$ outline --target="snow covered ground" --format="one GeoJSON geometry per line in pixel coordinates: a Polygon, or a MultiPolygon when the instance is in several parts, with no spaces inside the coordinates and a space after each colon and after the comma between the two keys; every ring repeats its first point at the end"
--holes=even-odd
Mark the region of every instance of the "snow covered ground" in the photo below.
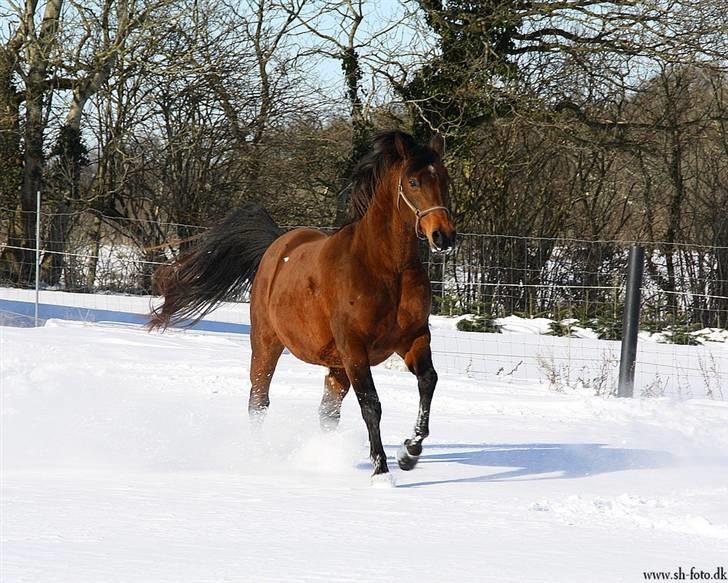
{"type": "MultiPolygon", "coordinates": [[[[614,399],[594,396],[590,390],[557,392],[544,383],[489,371],[477,354],[468,357],[481,374],[458,373],[445,359],[472,336],[454,331],[435,362],[443,370],[435,399],[430,437],[418,469],[408,473],[395,470],[396,489],[371,488],[365,428],[352,395],[345,401],[340,431],[325,436],[318,431],[317,409],[325,372],[284,354],[273,382],[271,410],[261,439],[251,438],[246,412],[249,341],[247,336],[189,332],[147,333],[137,328],[52,321],[38,330],[0,327],[1,467],[0,581],[5,582],[193,582],[348,581],[639,582],[647,571],[714,571],[728,564],[728,402],[703,399],[614,399]]],[[[418,399],[413,377],[390,362],[374,370],[383,408],[382,434],[391,457],[414,423],[418,399]]]]}
{"type": "MultiPolygon", "coordinates": [[[[557,337],[546,335],[551,321],[543,318],[530,319],[511,316],[498,320],[502,334],[463,333],[456,330],[457,318],[436,316],[430,318],[434,349],[440,373],[459,375],[482,381],[497,377],[530,383],[547,382],[553,389],[564,390],[574,388],[602,394],[616,393],[620,350],[620,342],[599,340],[587,330],[580,329],[581,337],[557,337]]],[[[660,343],[658,335],[643,334],[638,345],[635,379],[635,395],[674,396],[679,398],[706,397],[721,400],[728,398],[728,332],[721,330],[705,336],[710,339],[700,346],[686,346],[660,343]]],[[[159,298],[147,296],[129,296],[109,294],[84,294],[45,290],[40,292],[40,303],[46,305],[50,313],[67,313],[51,317],[75,318],[87,322],[111,320],[120,316],[136,316],[122,321],[142,321],[159,298]]],[[[208,327],[246,329],[250,322],[249,303],[225,303],[205,318],[203,324],[208,327]]],[[[17,319],[12,307],[3,311],[3,305],[23,302],[30,309],[35,296],[34,291],[0,287],[0,325],[17,319]]],[[[33,320],[25,317],[26,324],[33,320]]]]}

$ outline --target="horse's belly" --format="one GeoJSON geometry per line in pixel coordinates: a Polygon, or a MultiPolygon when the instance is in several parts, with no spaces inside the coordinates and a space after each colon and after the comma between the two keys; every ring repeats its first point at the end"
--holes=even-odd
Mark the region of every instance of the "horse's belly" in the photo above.
{"type": "MultiPolygon", "coordinates": [[[[341,355],[331,333],[328,325],[322,326],[315,321],[322,321],[309,311],[310,318],[299,320],[293,318],[286,318],[278,319],[276,331],[281,341],[294,356],[307,363],[336,368],[343,367],[341,355]]],[[[398,352],[406,353],[414,339],[421,334],[421,326],[402,328],[395,323],[386,333],[370,340],[368,354],[370,366],[375,366],[387,360],[393,353],[398,352]]]]}
{"type": "MultiPolygon", "coordinates": [[[[306,315],[302,318],[292,316],[277,318],[276,332],[283,343],[294,356],[308,363],[331,367],[343,367],[341,355],[335,342],[327,315],[319,312],[321,307],[298,296],[305,308],[296,312],[306,315]]],[[[375,366],[385,361],[395,352],[406,353],[415,339],[427,329],[427,318],[407,319],[406,324],[393,315],[380,321],[370,330],[371,336],[366,341],[370,366],[375,366]]]]}
{"type": "Polygon", "coordinates": [[[325,366],[331,368],[340,368],[344,366],[339,352],[332,339],[332,341],[323,345],[319,344],[318,346],[313,348],[304,346],[300,344],[295,344],[295,349],[288,348],[296,357],[305,362],[318,365],[325,366]]]}
{"type": "MultiPolygon", "coordinates": [[[[321,309],[299,298],[305,304],[305,309],[295,311],[298,315],[291,313],[286,317],[276,317],[275,330],[281,341],[294,356],[307,363],[336,368],[343,366],[342,358],[332,334],[329,321],[325,315],[317,312],[321,309]]],[[[377,334],[373,333],[371,338],[367,341],[369,362],[373,366],[379,364],[408,343],[413,335],[409,330],[402,330],[393,320],[391,327],[384,326],[386,332],[382,333],[381,324],[377,334]]]]}
{"type": "Polygon", "coordinates": [[[307,363],[330,367],[342,367],[342,362],[339,352],[330,333],[310,321],[303,321],[297,322],[293,320],[283,321],[279,320],[276,324],[276,333],[281,341],[291,353],[299,359],[307,363]]]}
{"type": "MultiPolygon", "coordinates": [[[[333,339],[324,344],[320,343],[314,347],[304,342],[296,341],[296,339],[282,342],[290,352],[299,359],[310,364],[314,364],[331,368],[343,368],[344,364],[340,353],[333,340],[333,339]]],[[[396,351],[393,347],[382,349],[371,349],[368,354],[370,366],[375,366],[387,360],[396,351]]]]}
{"type": "Polygon", "coordinates": [[[275,331],[280,340],[293,355],[305,362],[330,367],[342,367],[342,361],[331,332],[328,316],[324,312],[320,303],[303,292],[298,294],[281,294],[276,305],[271,310],[272,318],[275,331]]]}

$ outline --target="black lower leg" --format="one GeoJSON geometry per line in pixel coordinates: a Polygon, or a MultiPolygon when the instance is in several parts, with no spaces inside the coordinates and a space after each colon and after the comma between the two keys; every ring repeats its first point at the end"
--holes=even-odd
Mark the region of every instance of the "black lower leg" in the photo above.
{"type": "Polygon", "coordinates": [[[370,445],[370,456],[374,469],[374,475],[385,473],[389,472],[380,433],[381,405],[375,390],[361,393],[357,391],[357,397],[359,401],[363,418],[368,429],[370,445]]]}
{"type": "Polygon", "coordinates": [[[250,415],[257,415],[264,414],[267,410],[270,404],[269,398],[267,394],[263,395],[263,396],[255,394],[255,392],[251,391],[248,406],[248,411],[250,415]]]}
{"type": "Polygon", "coordinates": [[[418,376],[418,387],[420,395],[420,404],[417,419],[415,425],[413,436],[405,441],[397,456],[400,468],[404,470],[409,470],[415,467],[422,452],[423,447],[422,442],[429,434],[429,423],[430,409],[435,387],[437,382],[437,375],[434,369],[430,367],[424,372],[418,376]]]}
{"type": "Polygon", "coordinates": [[[382,409],[372,377],[366,352],[362,346],[354,346],[350,339],[345,339],[340,345],[346,347],[345,371],[353,387],[360,406],[362,416],[368,431],[370,446],[370,456],[374,469],[374,475],[385,474],[389,472],[380,433],[380,424],[382,409]]]}
{"type": "Polygon", "coordinates": [[[340,403],[338,404],[329,400],[328,401],[325,396],[319,407],[319,416],[321,429],[326,432],[334,431],[338,428],[340,417],[340,403]]]}
{"type": "Polygon", "coordinates": [[[429,434],[429,424],[430,410],[436,384],[438,378],[434,368],[430,368],[418,377],[418,387],[420,395],[420,405],[414,431],[413,442],[420,446],[421,453],[421,443],[429,434]]]}
{"type": "Polygon", "coordinates": [[[263,395],[257,394],[255,391],[251,391],[248,407],[249,418],[252,429],[257,432],[261,429],[267,413],[268,408],[270,403],[267,392],[263,395]]]}

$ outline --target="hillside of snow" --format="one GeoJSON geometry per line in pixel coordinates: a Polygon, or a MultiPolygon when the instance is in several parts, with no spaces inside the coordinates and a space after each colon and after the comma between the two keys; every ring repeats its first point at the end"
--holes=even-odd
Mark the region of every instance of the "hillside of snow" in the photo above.
{"type": "MultiPolygon", "coordinates": [[[[728,560],[728,403],[701,398],[616,400],[585,390],[553,391],[547,383],[503,373],[497,356],[469,355],[466,363],[446,360],[473,336],[451,330],[435,362],[442,371],[433,407],[430,435],[419,467],[410,473],[394,470],[397,487],[383,490],[371,487],[366,432],[353,396],[346,398],[339,432],[325,435],[319,432],[317,412],[325,371],[284,354],[272,383],[271,409],[261,438],[252,438],[246,412],[250,350],[248,336],[173,331],[149,334],[138,328],[51,321],[39,329],[0,328],[0,581],[7,582],[139,582],[396,581],[590,582],[643,581],[645,572],[698,568],[712,573],[728,560]]],[[[410,431],[418,408],[415,379],[392,361],[374,370],[383,409],[382,433],[390,457],[410,431]]]]}

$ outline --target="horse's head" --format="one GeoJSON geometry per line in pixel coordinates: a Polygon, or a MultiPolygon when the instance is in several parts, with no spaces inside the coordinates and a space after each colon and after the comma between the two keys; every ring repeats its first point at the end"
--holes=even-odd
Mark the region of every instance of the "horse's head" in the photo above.
{"type": "Polygon", "coordinates": [[[418,237],[427,239],[433,252],[448,252],[455,246],[456,232],[449,208],[450,202],[448,188],[450,180],[449,175],[443,163],[444,151],[444,139],[440,134],[436,134],[427,146],[410,147],[399,135],[395,135],[395,145],[403,162],[398,186],[397,205],[402,215],[409,214],[408,222],[414,223],[414,228],[418,237]]]}

